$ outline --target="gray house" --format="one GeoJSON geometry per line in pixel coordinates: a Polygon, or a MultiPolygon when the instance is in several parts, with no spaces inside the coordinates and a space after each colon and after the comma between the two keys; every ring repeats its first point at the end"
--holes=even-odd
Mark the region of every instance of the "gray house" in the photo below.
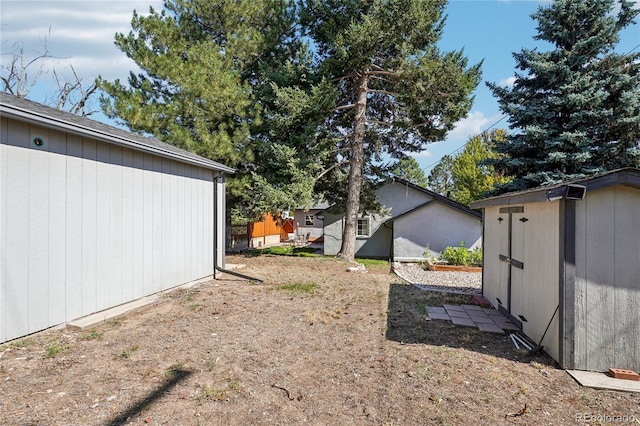
{"type": "Polygon", "coordinates": [[[297,235],[305,236],[309,234],[309,241],[321,240],[323,236],[324,220],[324,210],[328,208],[329,204],[325,201],[321,201],[308,208],[304,206],[300,206],[295,209],[293,218],[295,226],[295,231],[297,235]]]}
{"type": "Polygon", "coordinates": [[[0,99],[0,343],[51,327],[155,293],[214,274],[215,266],[224,267],[225,174],[233,169],[166,144],[7,94],[1,93],[0,99]]]}
{"type": "Polygon", "coordinates": [[[542,341],[546,352],[564,368],[605,372],[610,368],[640,370],[640,169],[621,169],[578,181],[485,199],[471,204],[475,208],[482,208],[484,213],[484,237],[483,294],[493,305],[507,314],[521,326],[523,332],[538,344],[548,326],[548,331],[542,341]]]}
{"type": "MultiPolygon", "coordinates": [[[[467,248],[475,248],[481,245],[482,232],[481,213],[441,195],[399,178],[393,178],[376,190],[377,199],[386,209],[386,213],[363,215],[358,221],[358,231],[356,250],[356,257],[393,259],[393,261],[412,262],[425,260],[425,250],[427,247],[432,256],[437,256],[446,246],[459,246],[463,240],[467,248]]],[[[335,255],[340,250],[344,223],[344,214],[332,214],[330,209],[324,212],[324,254],[335,255]]]]}

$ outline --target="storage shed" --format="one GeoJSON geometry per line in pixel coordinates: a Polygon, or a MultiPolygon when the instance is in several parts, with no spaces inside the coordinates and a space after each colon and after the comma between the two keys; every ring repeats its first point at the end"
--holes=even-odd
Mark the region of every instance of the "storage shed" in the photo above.
{"type": "Polygon", "coordinates": [[[640,371],[640,169],[629,168],[609,172],[572,182],[489,198],[470,204],[474,208],[483,208],[484,242],[483,295],[496,307],[511,317],[534,342],[542,341],[546,352],[559,363],[562,368],[606,372],[610,367],[640,371]]]}
{"type": "Polygon", "coordinates": [[[0,97],[0,343],[57,325],[214,274],[215,266],[224,267],[225,174],[233,169],[161,142],[10,95],[2,93],[0,97]]]}

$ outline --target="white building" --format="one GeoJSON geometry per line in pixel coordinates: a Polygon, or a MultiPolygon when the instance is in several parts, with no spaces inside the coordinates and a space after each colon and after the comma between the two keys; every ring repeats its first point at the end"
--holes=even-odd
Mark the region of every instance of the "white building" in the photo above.
{"type": "Polygon", "coordinates": [[[233,169],[161,142],[3,93],[0,99],[0,343],[54,326],[213,274],[216,266],[224,267],[225,173],[231,173],[233,169]]]}

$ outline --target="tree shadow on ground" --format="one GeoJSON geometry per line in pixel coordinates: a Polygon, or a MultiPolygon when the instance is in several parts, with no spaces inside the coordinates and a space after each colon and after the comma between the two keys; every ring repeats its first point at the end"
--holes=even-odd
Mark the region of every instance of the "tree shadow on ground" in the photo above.
{"type": "Polygon", "coordinates": [[[153,403],[163,397],[169,390],[173,388],[179,383],[187,379],[192,373],[191,371],[179,369],[171,370],[171,374],[167,381],[161,386],[147,395],[147,396],[129,408],[107,423],[106,424],[110,426],[118,426],[128,424],[131,418],[139,414],[153,403]]]}
{"type": "Polygon", "coordinates": [[[534,361],[551,366],[557,367],[557,363],[545,353],[541,352],[531,357],[526,350],[517,350],[509,337],[509,333],[501,334],[482,332],[475,327],[455,326],[450,321],[440,320],[430,320],[426,312],[426,306],[442,306],[446,304],[460,305],[465,304],[476,304],[472,295],[465,295],[423,290],[409,284],[391,283],[389,290],[386,339],[406,344],[422,344],[455,348],[462,348],[472,351],[520,362],[528,363],[534,361]]]}

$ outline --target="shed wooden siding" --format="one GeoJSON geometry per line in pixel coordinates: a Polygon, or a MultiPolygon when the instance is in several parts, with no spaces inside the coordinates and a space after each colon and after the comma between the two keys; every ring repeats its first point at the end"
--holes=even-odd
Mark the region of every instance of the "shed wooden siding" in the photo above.
{"type": "MultiPolygon", "coordinates": [[[[511,315],[522,323],[523,332],[537,343],[542,335],[553,315],[559,300],[559,223],[560,217],[559,202],[525,203],[523,213],[512,213],[512,258],[524,263],[523,270],[512,266],[511,315]],[[521,314],[527,321],[520,319],[521,314]],[[527,221],[519,221],[525,217],[527,221]]],[[[486,207],[485,211],[483,293],[494,306],[499,306],[498,299],[502,300],[502,305],[506,310],[509,303],[508,288],[508,275],[509,265],[499,259],[499,254],[508,255],[508,213],[500,213],[500,207],[486,207]]],[[[559,315],[556,314],[542,343],[549,354],[557,360],[559,353],[559,315]]]]}
{"type": "Polygon", "coordinates": [[[589,192],[585,199],[576,203],[576,253],[574,353],[574,368],[597,371],[606,371],[609,367],[640,370],[640,189],[617,185],[611,187],[589,192]]]}
{"type": "Polygon", "coordinates": [[[214,171],[3,117],[0,123],[0,343],[212,274],[213,270],[213,211],[214,171]],[[42,147],[35,146],[32,141],[37,136],[45,140],[42,147]]]}

